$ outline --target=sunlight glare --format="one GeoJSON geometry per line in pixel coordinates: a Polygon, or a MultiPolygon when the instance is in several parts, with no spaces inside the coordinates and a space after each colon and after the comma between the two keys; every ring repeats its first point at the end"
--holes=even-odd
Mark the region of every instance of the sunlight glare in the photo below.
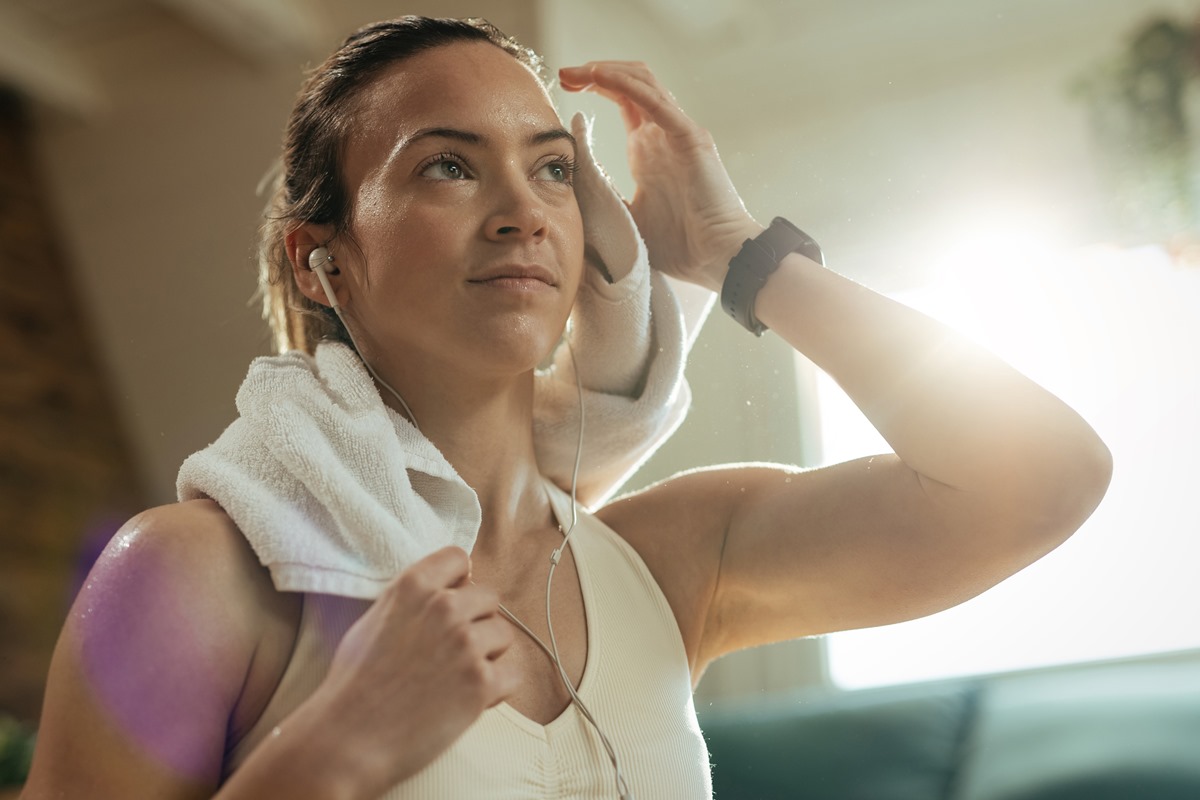
{"type": "MultiPolygon", "coordinates": [[[[1200,270],[1176,268],[1161,250],[1086,249],[1069,253],[1047,238],[1005,233],[1013,223],[998,226],[972,226],[943,253],[938,279],[925,288],[895,296],[972,337],[1068,403],[1094,426],[1114,454],[1115,476],[1105,501],[1074,537],[1046,557],[971,601],[923,619],[881,628],[833,634],[826,639],[830,674],[837,686],[853,688],[1200,648],[1200,595],[1193,565],[1200,562],[1200,535],[1187,499],[1195,490],[1190,454],[1200,441],[1200,313],[1200,270]]],[[[818,372],[815,379],[823,465],[889,450],[867,420],[828,376],[818,372]]]]}

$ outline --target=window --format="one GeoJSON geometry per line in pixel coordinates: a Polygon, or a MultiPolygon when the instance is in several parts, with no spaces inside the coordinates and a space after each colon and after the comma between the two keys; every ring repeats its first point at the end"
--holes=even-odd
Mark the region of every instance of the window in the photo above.
{"type": "MultiPolygon", "coordinates": [[[[923,619],[880,628],[835,634],[827,637],[828,668],[834,684],[851,688],[1200,648],[1200,513],[1192,501],[1200,475],[1193,463],[1200,441],[1200,268],[1177,266],[1159,249],[1118,250],[1098,248],[1067,254],[980,246],[958,261],[973,265],[899,298],[974,337],[1067,402],[1094,426],[1113,452],[1115,468],[1111,487],[1099,509],[1068,542],[1029,568],[965,604],[923,619]]],[[[830,378],[818,373],[816,380],[823,464],[890,449],[830,378]]]]}

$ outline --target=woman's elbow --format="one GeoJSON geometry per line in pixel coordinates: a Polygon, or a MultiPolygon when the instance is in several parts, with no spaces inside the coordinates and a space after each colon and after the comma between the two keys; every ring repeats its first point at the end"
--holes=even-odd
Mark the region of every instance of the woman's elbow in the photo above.
{"type": "Polygon", "coordinates": [[[1044,539],[1048,549],[1053,549],[1075,533],[1096,510],[1107,493],[1113,474],[1113,456],[1105,443],[1089,428],[1086,434],[1058,450],[1054,457],[1046,460],[1040,473],[1042,486],[1025,510],[1034,516],[1026,523],[1034,534],[1044,539]]]}

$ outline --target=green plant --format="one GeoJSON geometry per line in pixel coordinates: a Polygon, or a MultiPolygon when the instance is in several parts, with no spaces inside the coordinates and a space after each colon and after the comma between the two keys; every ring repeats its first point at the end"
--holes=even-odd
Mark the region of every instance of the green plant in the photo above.
{"type": "Polygon", "coordinates": [[[0,788],[22,785],[28,773],[33,753],[36,735],[33,729],[6,715],[0,715],[0,788]]]}
{"type": "Polygon", "coordinates": [[[1130,232],[1161,240],[1165,236],[1200,232],[1200,186],[1195,163],[1199,134],[1200,114],[1200,25],[1158,16],[1139,27],[1120,54],[1077,80],[1073,92],[1086,103],[1103,169],[1112,180],[1117,208],[1130,232]]]}

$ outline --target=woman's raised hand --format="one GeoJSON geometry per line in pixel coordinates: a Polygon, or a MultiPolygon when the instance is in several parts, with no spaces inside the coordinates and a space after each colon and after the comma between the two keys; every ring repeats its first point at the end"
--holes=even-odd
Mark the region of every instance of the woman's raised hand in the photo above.
{"type": "Polygon", "coordinates": [[[470,559],[462,548],[446,547],[411,565],[386,589],[348,631],[336,651],[329,674],[318,692],[330,710],[329,723],[345,733],[347,746],[356,750],[357,767],[375,779],[379,795],[433,760],[448,747],[488,708],[496,705],[516,690],[520,678],[509,659],[499,659],[514,641],[513,627],[498,613],[499,599],[495,591],[469,583],[470,559]]]}
{"type": "Polygon", "coordinates": [[[637,188],[629,209],[648,247],[651,264],[662,272],[720,291],[729,260],[737,253],[743,241],[762,231],[746,210],[719,157],[711,135],[688,117],[645,65],[637,62],[599,61],[559,70],[560,84],[568,91],[592,90],[619,104],[626,127],[628,159],[637,188]]]}

